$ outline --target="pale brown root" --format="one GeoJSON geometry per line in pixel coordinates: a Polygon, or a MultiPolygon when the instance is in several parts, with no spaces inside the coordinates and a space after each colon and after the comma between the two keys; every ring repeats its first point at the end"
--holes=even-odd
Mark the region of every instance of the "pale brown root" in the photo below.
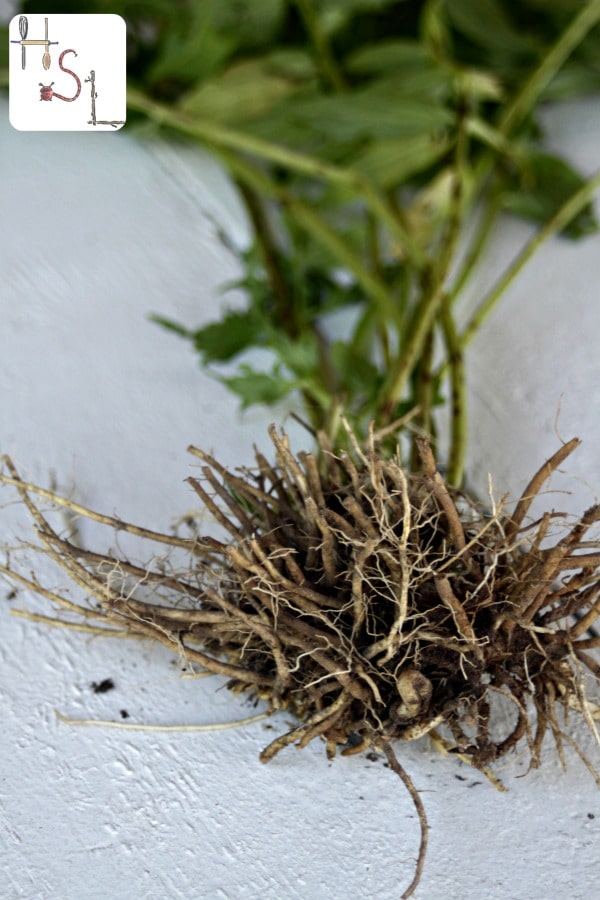
{"type": "Polygon", "coordinates": [[[535,474],[526,487],[517,505],[506,530],[507,541],[511,541],[516,535],[533,501],[540,491],[544,483],[565,459],[578,447],[581,442],[579,438],[573,438],[556,451],[535,474]]]}
{"type": "Polygon", "coordinates": [[[34,578],[29,579],[13,569],[6,566],[0,565],[0,574],[4,575],[10,581],[24,587],[69,611],[77,614],[84,618],[88,618],[105,620],[106,616],[103,612],[97,612],[70,601],[58,594],[45,588],[34,578]]]}
{"type": "Polygon", "coordinates": [[[65,507],[72,513],[108,526],[117,532],[124,531],[152,541],[189,549],[198,542],[194,539],[183,539],[168,535],[128,523],[118,518],[98,513],[67,498],[29,482],[26,482],[19,478],[11,458],[5,455],[2,459],[12,473],[9,477],[0,471],[0,483],[9,484],[15,487],[22,493],[33,493],[58,505],[65,507]]]}
{"type": "Polygon", "coordinates": [[[28,619],[28,620],[52,627],[58,627],[77,632],[90,634],[101,637],[126,639],[130,640],[135,639],[139,639],[139,635],[132,634],[131,630],[119,630],[115,628],[111,628],[99,626],[93,626],[75,622],[18,609],[11,609],[11,615],[28,619]]]}
{"type": "MultiPolygon", "coordinates": [[[[466,754],[456,751],[456,747],[444,738],[433,728],[429,732],[429,736],[433,744],[441,755],[445,756],[451,752],[459,760],[483,773],[496,790],[502,793],[506,792],[507,788],[488,766],[476,764],[472,758],[466,754]]],[[[436,725],[442,723],[438,722],[436,725]]]]}
{"type": "MultiPolygon", "coordinates": [[[[53,529],[35,495],[148,542],[162,536],[95,513],[21,480],[9,460],[4,483],[15,485],[33,520],[41,546],[35,549],[51,558],[94,603],[90,610],[12,570],[14,548],[0,574],[83,619],[82,630],[95,634],[100,624],[158,642],[206,674],[225,675],[229,689],[287,711],[299,723],[262,750],[263,763],[293,742],[301,749],[317,737],[324,741],[328,757],[382,745],[390,766],[405,784],[420,816],[421,840],[415,876],[404,896],[411,896],[420,880],[429,831],[419,795],[393,753],[392,742],[430,737],[440,752],[450,752],[482,773],[499,789],[504,789],[489,767],[526,739],[532,766],[539,765],[544,734],[552,731],[561,763],[565,743],[555,707],[577,712],[596,735],[597,708],[584,697],[583,676],[600,681],[600,665],[589,651],[600,644],[594,628],[600,609],[600,544],[585,532],[600,519],[600,506],[593,507],[573,523],[565,514],[550,511],[531,524],[524,521],[532,501],[548,477],[578,444],[577,439],[566,444],[532,478],[511,517],[491,495],[491,516],[481,504],[446,483],[426,438],[417,439],[422,471],[404,472],[399,455],[387,456],[376,443],[380,436],[372,427],[363,446],[345,421],[348,449],[336,452],[325,434],[317,434],[318,454],[293,453],[286,435],[270,428],[275,463],[256,451],[256,467],[232,473],[206,452],[191,448],[201,463],[201,478],[189,479],[194,491],[228,538],[164,539],[189,555],[188,569],[154,557],[145,569],[113,554],[92,553],[64,540],[53,529]],[[497,704],[489,701],[494,694],[517,710],[508,735],[497,738],[497,704]],[[564,538],[553,538],[554,525],[561,525],[564,538]]],[[[113,723],[111,727],[132,727],[131,723],[113,723]]]]}
{"type": "Polygon", "coordinates": [[[413,802],[419,819],[421,835],[416,867],[412,881],[402,895],[403,900],[412,896],[421,879],[427,851],[429,827],[424,807],[416,788],[413,782],[399,762],[388,740],[381,740],[379,742],[393,772],[399,776],[407,790],[413,802]]]}
{"type": "Polygon", "coordinates": [[[416,444],[421,461],[424,476],[441,508],[446,516],[455,548],[462,557],[471,571],[476,570],[476,565],[471,554],[466,547],[466,540],[463,526],[455,504],[443,479],[438,471],[429,441],[424,437],[416,436],[416,444]]]}
{"type": "Polygon", "coordinates": [[[114,728],[126,730],[161,732],[208,732],[221,731],[245,726],[261,721],[269,717],[269,712],[258,714],[238,720],[224,723],[189,725],[158,725],[107,720],[87,719],[77,719],[68,717],[55,709],[56,716],[63,723],[74,726],[92,726],[114,728]]]}
{"type": "Polygon", "coordinates": [[[319,734],[332,723],[351,699],[341,692],[334,702],[326,708],[319,710],[298,726],[273,740],[261,753],[259,757],[261,762],[267,763],[278,753],[283,749],[296,741],[301,741],[307,733],[317,726],[322,727],[314,731],[313,737],[319,734]]]}

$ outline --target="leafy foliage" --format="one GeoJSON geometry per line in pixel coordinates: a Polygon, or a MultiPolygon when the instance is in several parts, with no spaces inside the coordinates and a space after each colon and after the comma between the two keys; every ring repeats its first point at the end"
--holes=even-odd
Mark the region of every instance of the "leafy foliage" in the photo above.
{"type": "MultiPolygon", "coordinates": [[[[384,426],[411,409],[417,410],[417,424],[430,434],[436,429],[432,410],[443,400],[446,383],[452,396],[452,443],[456,481],[465,438],[463,357],[466,345],[502,292],[493,288],[461,335],[454,322],[454,303],[493,234],[496,215],[502,210],[544,225],[540,240],[558,230],[575,239],[595,229],[590,186],[566,161],[548,153],[536,113],[542,102],[597,93],[600,83],[600,0],[524,0],[518,4],[504,0],[151,0],[88,0],[75,4],[25,1],[22,12],[117,12],[128,23],[129,121],[148,122],[201,143],[217,154],[237,182],[252,225],[255,242],[243,253],[245,309],[225,309],[222,319],[194,330],[154,317],[192,343],[202,361],[239,396],[243,405],[277,402],[289,391],[300,391],[314,428],[328,428],[332,439],[343,439],[336,410],[343,408],[359,433],[373,417],[384,426]],[[464,224],[475,208],[481,210],[481,224],[461,270],[453,264],[464,224]],[[346,342],[330,336],[329,316],[343,309],[351,328],[346,342]],[[433,346],[444,348],[444,363],[434,367],[433,346]],[[259,369],[251,352],[262,349],[259,369]],[[223,374],[222,364],[238,370],[223,374]]],[[[520,262],[499,285],[502,289],[518,271],[520,262]]]]}
{"type": "MultiPolygon", "coordinates": [[[[534,150],[523,157],[521,171],[515,174],[512,188],[508,179],[503,199],[504,208],[525,218],[542,223],[554,215],[570,196],[583,186],[586,181],[563,160],[554,156],[534,150]]],[[[564,230],[569,237],[577,238],[593,232],[597,226],[591,204],[589,202],[564,230]]]]}

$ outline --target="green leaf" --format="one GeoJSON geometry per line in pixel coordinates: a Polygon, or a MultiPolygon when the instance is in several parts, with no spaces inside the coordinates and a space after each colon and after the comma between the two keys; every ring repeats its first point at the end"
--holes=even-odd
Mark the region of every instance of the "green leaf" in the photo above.
{"type": "Polygon", "coordinates": [[[495,75],[478,69],[465,69],[458,74],[458,83],[460,92],[467,97],[476,101],[489,101],[500,102],[504,97],[504,91],[501,83],[495,75]]]}
{"type": "Polygon", "coordinates": [[[296,83],[279,75],[270,74],[263,61],[259,59],[245,61],[234,65],[212,80],[202,83],[184,96],[179,107],[190,115],[225,123],[236,123],[263,116],[281,100],[297,90],[296,83]]]}
{"type": "Polygon", "coordinates": [[[194,332],[189,334],[193,341],[196,350],[201,354],[203,363],[228,361],[250,347],[264,343],[265,330],[264,325],[254,310],[250,309],[245,311],[230,311],[219,321],[210,323],[194,332]]]}
{"type": "Polygon", "coordinates": [[[147,78],[153,84],[174,79],[184,84],[190,84],[209,77],[218,70],[234,51],[237,45],[237,41],[233,33],[220,33],[215,26],[212,15],[211,3],[194,4],[192,19],[183,19],[179,28],[171,27],[165,34],[160,54],[150,68],[147,78]]]}
{"type": "Polygon", "coordinates": [[[182,337],[189,339],[193,338],[193,333],[179,323],[156,314],[151,314],[149,317],[150,320],[167,330],[177,334],[182,337]]]}
{"type": "Polygon", "coordinates": [[[390,189],[401,184],[414,175],[427,169],[441,158],[450,148],[452,143],[448,138],[427,134],[421,134],[406,138],[394,138],[375,142],[353,159],[350,164],[371,178],[376,184],[385,189],[390,189]]]}
{"type": "Polygon", "coordinates": [[[475,116],[471,116],[466,119],[466,129],[469,135],[473,138],[492,149],[500,155],[505,156],[512,161],[518,163],[522,161],[524,151],[520,143],[516,139],[510,140],[505,135],[482,118],[475,116]]]}
{"type": "MultiPolygon", "coordinates": [[[[220,31],[235,34],[240,44],[244,46],[264,45],[273,40],[286,10],[287,0],[235,0],[235,2],[224,2],[224,0],[213,0],[214,10],[214,20],[220,31]]],[[[201,1],[206,4],[206,0],[201,1]]]]}
{"type": "Polygon", "coordinates": [[[420,21],[420,35],[423,43],[434,58],[444,60],[451,55],[451,37],[445,10],[447,0],[427,0],[422,11],[420,21]]]}
{"type": "MultiPolygon", "coordinates": [[[[557,73],[543,93],[541,99],[546,102],[564,101],[587,94],[591,95],[597,94],[600,89],[600,65],[593,67],[573,62],[571,65],[567,65],[557,73]]],[[[600,62],[600,52],[597,60],[600,62]]]]}
{"type": "MultiPolygon", "coordinates": [[[[585,184],[586,180],[564,160],[558,157],[533,151],[527,158],[522,170],[509,187],[502,199],[503,208],[525,219],[539,223],[544,223],[553,216],[564,203],[580,188],[585,184]]],[[[572,238],[578,238],[594,231],[599,227],[590,202],[564,230],[564,234],[572,238]]]]}
{"type": "Polygon", "coordinates": [[[406,69],[412,70],[433,67],[437,65],[421,42],[414,40],[381,40],[363,46],[349,56],[345,63],[345,67],[348,72],[356,74],[374,74],[387,73],[391,70],[406,69]]]}
{"type": "Polygon", "coordinates": [[[356,352],[352,344],[342,341],[336,341],[330,347],[331,360],[339,380],[339,390],[347,392],[349,397],[355,400],[359,398],[363,401],[368,398],[373,398],[377,396],[383,377],[374,364],[363,354],[356,352]]]}
{"type": "Polygon", "coordinates": [[[494,0],[448,0],[446,6],[449,18],[454,27],[470,40],[486,49],[500,50],[512,56],[523,52],[530,53],[533,48],[531,40],[513,26],[506,14],[502,4],[494,0]]]}
{"type": "Polygon", "coordinates": [[[270,373],[261,372],[254,369],[249,365],[241,364],[238,370],[238,374],[234,376],[218,376],[219,380],[238,396],[243,410],[255,404],[273,405],[287,396],[293,389],[297,387],[297,383],[282,376],[278,366],[270,373]]]}
{"type": "Polygon", "coordinates": [[[304,82],[309,81],[318,75],[318,70],[313,57],[304,49],[291,48],[287,49],[277,49],[265,56],[264,61],[267,71],[273,74],[282,76],[292,81],[304,82]]]}
{"type": "Polygon", "coordinates": [[[268,345],[276,351],[281,361],[287,369],[300,379],[310,378],[319,369],[319,353],[316,337],[312,331],[305,331],[299,337],[294,339],[290,338],[281,331],[273,330],[268,339],[268,345]]]}
{"type": "Polygon", "coordinates": [[[373,13],[385,10],[386,7],[393,6],[399,0],[311,0],[320,21],[320,25],[329,36],[334,35],[352,23],[352,19],[359,13],[373,13]]]}
{"type": "Polygon", "coordinates": [[[288,114],[307,129],[324,137],[334,139],[339,142],[357,139],[380,139],[392,137],[406,137],[449,126],[453,120],[452,113],[437,103],[403,98],[398,99],[388,86],[387,91],[359,91],[345,95],[315,97],[311,100],[290,101],[287,108],[288,114]]]}
{"type": "Polygon", "coordinates": [[[386,106],[392,111],[400,98],[422,98],[429,103],[433,100],[442,109],[452,90],[452,72],[449,68],[428,66],[412,70],[408,69],[402,72],[389,73],[370,84],[364,91],[364,96],[367,101],[386,106]]]}
{"type": "MultiPolygon", "coordinates": [[[[7,26],[0,26],[0,68],[8,70],[9,64],[9,48],[11,48],[12,52],[20,51],[20,47],[13,48],[13,47],[9,42],[9,30],[7,26]]],[[[17,39],[19,39],[21,35],[17,34],[17,39]]]]}

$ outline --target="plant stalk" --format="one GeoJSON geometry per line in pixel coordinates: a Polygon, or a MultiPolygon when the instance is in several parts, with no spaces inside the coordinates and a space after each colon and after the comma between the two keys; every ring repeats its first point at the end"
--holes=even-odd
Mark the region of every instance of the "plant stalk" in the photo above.
{"type": "Polygon", "coordinates": [[[509,107],[500,118],[499,129],[503,134],[507,135],[515,130],[527,116],[542,93],[575,49],[585,38],[589,32],[600,20],[600,0],[592,0],[582,5],[581,13],[574,17],[571,23],[565,30],[524,85],[509,107]]]}
{"type": "Polygon", "coordinates": [[[311,0],[295,0],[297,6],[311,40],[314,46],[315,54],[323,74],[335,92],[340,93],[346,89],[346,83],[342,72],[331,50],[327,34],[322,27],[311,0]]]}
{"type": "Polygon", "coordinates": [[[479,305],[460,337],[460,345],[462,349],[466,348],[493,310],[501,297],[527,263],[546,240],[562,231],[577,215],[590,200],[596,189],[600,188],[600,172],[598,172],[566,201],[558,211],[530,240],[507,268],[479,305]]]}
{"type": "Polygon", "coordinates": [[[391,236],[397,241],[405,256],[418,270],[427,263],[427,255],[414,241],[391,206],[366,176],[353,170],[341,168],[314,157],[291,150],[281,144],[273,144],[250,135],[204,119],[197,118],[191,119],[179,110],[175,110],[153,100],[134,88],[128,88],[127,103],[130,108],[144,113],[158,124],[172,129],[206,145],[214,152],[229,150],[247,154],[283,167],[288,170],[319,180],[348,187],[361,197],[372,210],[390,230],[391,236]]]}

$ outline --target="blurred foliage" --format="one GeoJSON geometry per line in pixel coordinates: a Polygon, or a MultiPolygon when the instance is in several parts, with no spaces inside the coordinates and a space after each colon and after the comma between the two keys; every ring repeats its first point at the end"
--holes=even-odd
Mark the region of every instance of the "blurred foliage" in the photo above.
{"type": "MultiPolygon", "coordinates": [[[[444,58],[470,68],[479,68],[498,79],[509,93],[517,88],[550,45],[582,8],[581,0],[447,0],[431,3],[424,0],[312,0],[311,6],[349,85],[357,87],[382,74],[409,82],[408,91],[428,92],[428,69],[444,58]]],[[[77,0],[59,2],[28,0],[17,5],[23,14],[79,13],[117,13],[126,20],[128,29],[128,69],[131,80],[158,98],[176,100],[191,87],[226,74],[229,67],[252,56],[280,55],[279,67],[302,80],[314,73],[300,6],[295,0],[77,0]]],[[[600,31],[596,28],[581,42],[545,96],[563,97],[597,90],[600,76],[600,31]]],[[[429,89],[436,87],[434,75],[429,89]]]]}
{"type": "MultiPolygon", "coordinates": [[[[450,372],[454,456],[460,457],[465,429],[461,395],[462,355],[473,329],[457,334],[452,305],[484,250],[498,212],[505,210],[536,223],[556,222],[570,238],[585,235],[596,227],[584,179],[564,160],[549,154],[536,112],[542,103],[598,93],[600,82],[600,3],[596,0],[369,0],[99,0],[57,3],[28,0],[20,6],[21,13],[118,13],[128,22],[129,123],[150,122],[170,135],[198,141],[218,155],[238,184],[253,229],[254,243],[241,253],[246,310],[225,310],[222,320],[196,330],[155,318],[193,343],[205,365],[240,364],[235,375],[219,373],[244,404],[276,402],[292,390],[300,390],[313,426],[334,429],[341,407],[360,431],[372,417],[384,424],[418,406],[418,425],[433,432],[432,409],[443,400],[443,382],[450,372]],[[461,271],[451,278],[462,225],[478,209],[482,219],[461,271]],[[356,329],[345,342],[327,338],[326,317],[339,308],[351,312],[356,329]],[[246,354],[254,348],[268,349],[273,365],[254,369],[246,354]],[[434,368],[432,347],[441,341],[447,353],[446,364],[434,368]],[[575,194],[574,211],[560,212],[575,194]]],[[[484,297],[486,316],[493,303],[484,297]]]]}

